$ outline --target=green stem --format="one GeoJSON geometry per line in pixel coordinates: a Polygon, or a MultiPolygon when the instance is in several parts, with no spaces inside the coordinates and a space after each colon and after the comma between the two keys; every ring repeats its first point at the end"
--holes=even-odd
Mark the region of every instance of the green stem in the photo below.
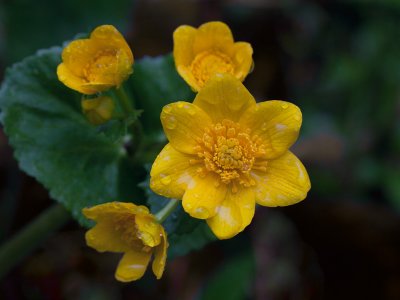
{"type": "Polygon", "coordinates": [[[133,112],[134,108],[134,104],[132,99],[129,97],[124,88],[122,84],[120,87],[115,89],[115,92],[124,111],[126,115],[128,115],[133,112]]]}
{"type": "Polygon", "coordinates": [[[175,199],[171,199],[168,204],[155,215],[156,218],[159,223],[163,223],[166,219],[174,210],[177,206],[179,202],[179,201],[175,199]]]}
{"type": "Polygon", "coordinates": [[[70,219],[70,215],[62,205],[58,204],[51,207],[45,211],[39,216],[8,241],[0,246],[0,279],[3,277],[26,256],[34,250],[50,236],[54,232],[60,228],[70,219]]]}

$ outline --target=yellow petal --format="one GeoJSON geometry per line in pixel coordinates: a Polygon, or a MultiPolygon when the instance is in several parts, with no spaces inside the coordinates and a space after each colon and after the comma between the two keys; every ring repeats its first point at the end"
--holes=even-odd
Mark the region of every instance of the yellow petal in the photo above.
{"type": "Polygon", "coordinates": [[[240,123],[251,129],[253,135],[258,135],[261,139],[265,147],[266,153],[265,158],[270,159],[276,158],[286,152],[289,148],[296,140],[298,136],[302,121],[302,115],[300,109],[294,104],[287,102],[275,100],[261,102],[255,106],[248,109],[244,114],[240,120],[240,123]]]}
{"type": "Polygon", "coordinates": [[[232,56],[235,67],[234,75],[237,78],[241,81],[243,81],[250,71],[251,67],[253,63],[252,54],[253,54],[253,50],[250,44],[245,42],[236,42],[234,45],[234,52],[232,56]]]}
{"type": "Polygon", "coordinates": [[[255,187],[256,199],[257,203],[264,206],[274,207],[277,206],[285,206],[297,203],[305,198],[311,187],[310,181],[306,170],[303,165],[297,157],[288,150],[285,154],[274,160],[268,161],[266,173],[262,172],[254,172],[253,177],[257,183],[255,187]]]}
{"type": "Polygon", "coordinates": [[[224,23],[217,21],[211,22],[205,23],[198,28],[193,44],[193,50],[195,55],[203,51],[211,49],[218,50],[227,54],[233,46],[233,38],[232,33],[229,27],[224,23]]]}
{"type": "MultiPolygon", "coordinates": [[[[185,25],[177,27],[173,34],[173,38],[174,46],[173,53],[175,64],[179,71],[178,67],[182,65],[186,66],[190,65],[194,58],[193,49],[193,45],[194,39],[197,31],[198,30],[190,26],[185,25]]],[[[179,75],[183,77],[182,74],[179,75]]]]}
{"type": "Polygon", "coordinates": [[[82,78],[77,76],[68,69],[64,63],[62,63],[57,67],[57,71],[58,79],[64,84],[68,87],[84,94],[93,94],[97,93],[97,89],[91,85],[87,85],[87,81],[82,78]]]}
{"type": "Polygon", "coordinates": [[[92,42],[90,39],[80,39],[71,42],[63,49],[62,56],[62,60],[65,65],[70,71],[72,73],[76,76],[80,77],[84,77],[85,68],[93,61],[93,58],[98,50],[96,46],[92,42]]]}
{"type": "Polygon", "coordinates": [[[188,66],[180,65],[176,67],[178,72],[180,75],[192,89],[192,90],[196,92],[200,90],[201,88],[196,79],[188,66]]]}
{"type": "Polygon", "coordinates": [[[90,247],[95,249],[99,252],[103,252],[107,251],[114,252],[124,252],[128,250],[129,246],[121,237],[121,235],[116,232],[115,227],[116,227],[112,215],[107,218],[103,217],[101,222],[97,224],[85,234],[86,244],[90,247]]]}
{"type": "Polygon", "coordinates": [[[187,189],[182,199],[182,204],[185,211],[190,215],[195,218],[202,219],[207,219],[213,217],[217,213],[217,209],[222,202],[225,198],[227,191],[227,185],[218,183],[220,180],[218,175],[213,174],[209,174],[203,178],[198,177],[194,179],[190,185],[188,185],[187,189]]]}
{"type": "Polygon", "coordinates": [[[214,217],[207,219],[207,222],[214,234],[220,239],[229,239],[245,229],[250,223],[254,215],[255,207],[255,198],[254,191],[249,188],[239,188],[236,193],[228,192],[225,199],[219,207],[217,213],[214,217]]]}
{"type": "Polygon", "coordinates": [[[103,25],[99,26],[91,33],[90,38],[93,43],[97,48],[110,49],[121,49],[127,56],[131,65],[133,62],[133,55],[131,50],[124,38],[121,34],[114,26],[110,25],[103,25]]]}
{"type": "Polygon", "coordinates": [[[132,203],[120,202],[110,202],[83,209],[82,211],[86,218],[96,221],[100,221],[106,218],[112,218],[116,215],[121,214],[144,215],[150,214],[148,208],[142,205],[138,206],[132,203]]]}
{"type": "Polygon", "coordinates": [[[161,121],[166,135],[171,145],[178,151],[189,154],[196,154],[195,148],[198,144],[197,140],[203,138],[204,128],[211,125],[211,121],[207,114],[198,107],[190,103],[181,101],[169,104],[164,107],[161,114],[161,121]]]}
{"type": "Polygon", "coordinates": [[[135,223],[137,227],[139,236],[144,245],[146,245],[150,247],[154,247],[160,244],[161,240],[160,234],[162,233],[161,228],[162,230],[162,226],[156,222],[155,218],[151,215],[139,215],[135,217],[135,223]]]}
{"type": "Polygon", "coordinates": [[[115,274],[115,278],[119,281],[124,282],[128,282],[140,279],[143,276],[145,272],[151,257],[152,251],[147,252],[143,251],[142,252],[136,251],[130,251],[125,253],[120,261],[115,274]]]}
{"type": "Polygon", "coordinates": [[[222,121],[224,119],[229,119],[237,122],[245,110],[252,106],[256,105],[254,98],[239,80],[229,74],[219,74],[210,79],[205,86],[197,95],[193,103],[198,106],[209,115],[214,123],[222,121]]]}
{"type": "Polygon", "coordinates": [[[167,254],[168,243],[167,240],[167,235],[164,229],[164,228],[161,227],[162,233],[162,240],[159,246],[156,247],[154,251],[154,256],[155,256],[152,264],[152,268],[153,272],[157,278],[158,279],[160,279],[164,271],[166,262],[167,254]]]}
{"type": "Polygon", "coordinates": [[[167,144],[157,157],[152,166],[150,174],[151,177],[150,184],[151,189],[158,194],[171,198],[181,199],[187,187],[192,181],[193,177],[195,177],[198,166],[190,164],[190,160],[196,157],[181,153],[174,149],[171,144],[167,144]]]}

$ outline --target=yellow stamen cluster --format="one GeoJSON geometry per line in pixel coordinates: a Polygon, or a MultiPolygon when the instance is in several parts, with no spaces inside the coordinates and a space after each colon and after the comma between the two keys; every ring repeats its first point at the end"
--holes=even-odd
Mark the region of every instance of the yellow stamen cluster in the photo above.
{"type": "Polygon", "coordinates": [[[234,74],[234,67],[230,57],[227,55],[219,51],[214,50],[212,51],[204,51],[198,54],[190,65],[190,69],[199,86],[203,87],[206,81],[211,77],[217,73],[227,73],[234,74]]]}
{"type": "Polygon", "coordinates": [[[202,139],[198,138],[198,145],[195,149],[200,160],[191,160],[191,164],[203,162],[205,166],[197,169],[201,176],[205,176],[207,172],[212,171],[220,176],[220,181],[225,184],[232,184],[232,191],[237,192],[237,183],[246,187],[255,185],[255,181],[250,177],[250,171],[255,167],[259,170],[262,164],[265,167],[266,162],[256,162],[256,159],[265,153],[264,149],[257,136],[251,137],[249,129],[243,128],[238,124],[230,120],[225,119],[220,123],[214,124],[212,127],[206,128],[202,139]]]}
{"type": "Polygon", "coordinates": [[[98,51],[91,62],[87,63],[83,70],[83,74],[87,82],[98,82],[107,78],[110,82],[115,81],[115,74],[117,67],[118,60],[117,54],[117,50],[113,49],[107,49],[98,51]]]}

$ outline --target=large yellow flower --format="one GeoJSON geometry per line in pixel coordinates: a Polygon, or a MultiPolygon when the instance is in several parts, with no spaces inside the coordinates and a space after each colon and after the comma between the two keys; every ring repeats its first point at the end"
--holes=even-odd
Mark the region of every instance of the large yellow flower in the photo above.
{"type": "Polygon", "coordinates": [[[58,79],[70,88],[85,94],[92,94],[103,91],[115,86],[118,87],[133,72],[132,67],[134,60],[133,55],[130,48],[123,37],[116,28],[110,25],[103,25],[96,28],[91,34],[89,39],[79,39],[71,42],[62,52],[62,63],[57,67],[58,79]]]}
{"type": "Polygon", "coordinates": [[[173,34],[174,46],[173,54],[177,70],[182,77],[195,91],[199,91],[207,81],[211,77],[218,73],[230,73],[242,82],[249,72],[253,63],[252,56],[253,51],[251,45],[245,42],[234,42],[231,31],[227,25],[221,22],[209,22],[202,25],[197,29],[190,26],[184,25],[177,28],[173,34]]]}
{"type": "Polygon", "coordinates": [[[162,276],[165,265],[168,245],[164,228],[157,222],[154,216],[150,214],[148,209],[144,206],[137,206],[131,203],[111,202],[83,209],[83,214],[88,218],[98,222],[95,226],[86,233],[86,244],[100,252],[110,251],[124,254],[118,265],[115,275],[116,279],[123,282],[133,281],[141,278],[144,274],[153,253],[155,255],[152,265],[153,272],[159,280],[162,276]]]}
{"type": "Polygon", "coordinates": [[[208,83],[197,95],[193,103],[183,102],[172,103],[164,107],[161,116],[162,125],[169,142],[155,160],[151,172],[151,188],[157,193],[167,197],[181,199],[184,210],[194,218],[205,219],[216,236],[221,239],[231,238],[249,225],[254,215],[256,203],[265,206],[284,206],[296,203],[304,199],[310,188],[309,177],[302,163],[288,149],[297,139],[302,120],[302,114],[298,107],[288,102],[273,100],[257,104],[252,96],[238,80],[229,74],[220,74],[210,79],[208,83]]]}

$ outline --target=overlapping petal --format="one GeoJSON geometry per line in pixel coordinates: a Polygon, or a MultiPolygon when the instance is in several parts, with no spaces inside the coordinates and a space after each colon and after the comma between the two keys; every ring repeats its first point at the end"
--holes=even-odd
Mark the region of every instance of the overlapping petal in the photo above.
{"type": "Polygon", "coordinates": [[[202,138],[206,127],[211,125],[211,120],[207,114],[199,107],[190,103],[181,101],[166,105],[163,109],[161,115],[161,120],[166,136],[173,147],[178,151],[189,154],[196,154],[195,147],[198,143],[197,140],[202,138]]]}
{"type": "Polygon", "coordinates": [[[227,239],[232,237],[244,230],[244,228],[248,226],[254,216],[255,208],[255,198],[254,191],[249,188],[241,188],[236,192],[228,191],[225,198],[218,208],[217,213],[214,217],[207,219],[207,223],[215,235],[220,239],[227,239]]]}
{"type": "Polygon", "coordinates": [[[167,235],[163,227],[161,227],[161,231],[162,237],[160,245],[155,248],[154,255],[154,259],[152,264],[152,268],[153,272],[156,276],[157,279],[160,279],[164,271],[166,262],[167,254],[167,250],[168,244],[167,239],[167,235]]]}
{"type": "Polygon", "coordinates": [[[232,47],[234,42],[231,30],[225,23],[217,21],[213,21],[204,24],[199,27],[197,33],[193,42],[193,52],[196,54],[209,49],[214,49],[219,50],[222,52],[229,52],[232,47]]]}
{"type": "Polygon", "coordinates": [[[209,80],[205,87],[198,93],[193,103],[195,105],[199,107],[209,115],[214,123],[220,122],[224,119],[228,119],[237,122],[245,111],[251,107],[256,105],[255,99],[238,79],[229,74],[218,74],[209,80]]]}
{"type": "Polygon", "coordinates": [[[111,252],[124,252],[129,249],[129,245],[121,237],[115,230],[115,223],[111,215],[109,218],[102,218],[102,221],[97,224],[85,234],[86,244],[100,252],[110,251],[111,252]]]}
{"type": "Polygon", "coordinates": [[[158,246],[161,242],[161,229],[162,227],[156,222],[155,218],[151,215],[139,215],[135,217],[135,222],[140,238],[144,245],[151,247],[153,247],[158,246]]]}
{"type": "Polygon", "coordinates": [[[240,123],[251,130],[253,135],[257,135],[265,147],[266,153],[265,158],[273,159],[285,153],[289,148],[297,139],[302,121],[302,115],[300,110],[296,105],[284,101],[272,100],[259,103],[255,106],[249,108],[243,115],[240,120],[240,123]]]}
{"type": "Polygon", "coordinates": [[[151,177],[150,184],[151,189],[157,193],[166,197],[173,198],[182,199],[186,189],[196,175],[197,166],[190,164],[190,160],[194,157],[191,155],[184,154],[174,149],[171,144],[167,144],[157,157],[152,166],[150,174],[151,177]]]}
{"type": "Polygon", "coordinates": [[[257,184],[254,189],[257,203],[261,205],[273,207],[278,206],[285,206],[294,204],[304,199],[311,187],[309,177],[305,168],[299,159],[288,150],[285,154],[274,160],[268,161],[266,172],[259,172],[255,171],[253,174],[257,184]]]}
{"type": "Polygon", "coordinates": [[[191,26],[185,25],[179,27],[174,31],[173,36],[174,46],[173,53],[176,65],[179,66],[183,65],[186,66],[190,64],[194,58],[193,46],[194,40],[196,36],[197,30],[191,26]]]}
{"type": "Polygon", "coordinates": [[[233,53],[232,57],[235,67],[234,76],[240,80],[241,81],[243,81],[250,71],[252,67],[253,63],[252,54],[253,54],[253,50],[250,44],[246,42],[238,42],[234,44],[233,49],[233,53]]]}
{"type": "Polygon", "coordinates": [[[227,185],[219,185],[219,179],[217,175],[213,174],[208,174],[205,178],[197,177],[193,179],[190,185],[188,185],[185,193],[182,199],[182,203],[184,210],[194,218],[203,219],[207,219],[213,217],[217,213],[217,209],[222,202],[225,198],[228,191],[227,185]]]}
{"type": "Polygon", "coordinates": [[[125,253],[120,261],[116,271],[115,276],[118,281],[124,282],[128,282],[140,279],[144,274],[150,261],[152,252],[138,251],[130,251],[125,253]]]}

